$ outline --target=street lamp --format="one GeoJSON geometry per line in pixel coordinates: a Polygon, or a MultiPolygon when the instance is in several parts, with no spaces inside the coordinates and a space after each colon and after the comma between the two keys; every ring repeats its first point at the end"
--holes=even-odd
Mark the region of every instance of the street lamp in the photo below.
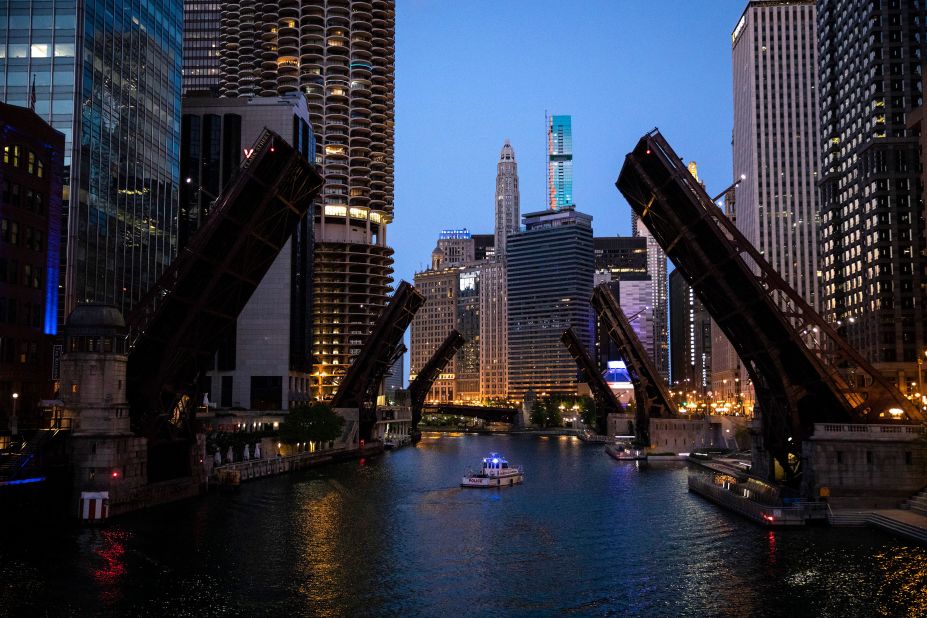
{"type": "Polygon", "coordinates": [[[729,191],[733,189],[743,182],[746,178],[746,174],[742,174],[736,181],[719,193],[716,197],[712,198],[712,202],[716,202],[729,191]]]}
{"type": "Polygon", "coordinates": [[[18,427],[16,411],[19,394],[16,392],[12,392],[12,412],[10,422],[11,436],[15,436],[18,432],[18,427]]]}

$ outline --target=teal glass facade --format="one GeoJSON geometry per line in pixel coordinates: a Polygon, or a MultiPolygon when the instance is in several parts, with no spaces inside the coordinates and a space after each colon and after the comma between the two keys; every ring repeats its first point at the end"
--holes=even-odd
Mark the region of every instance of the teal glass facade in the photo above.
{"type": "Polygon", "coordinates": [[[176,251],[183,9],[181,0],[123,0],[115,3],[92,0],[23,0],[0,4],[0,100],[27,107],[34,96],[36,113],[65,135],[64,213],[62,256],[66,256],[60,308],[64,317],[80,300],[113,303],[125,311],[141,298],[171,260],[176,251]]]}
{"type": "Polygon", "coordinates": [[[573,206],[573,157],[571,115],[555,115],[548,117],[548,187],[549,209],[554,210],[573,206]]]}

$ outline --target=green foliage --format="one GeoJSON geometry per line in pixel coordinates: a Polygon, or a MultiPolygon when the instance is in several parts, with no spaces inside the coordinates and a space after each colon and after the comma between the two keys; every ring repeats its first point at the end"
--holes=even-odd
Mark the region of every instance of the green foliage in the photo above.
{"type": "Polygon", "coordinates": [[[272,431],[259,431],[255,432],[214,432],[206,435],[206,452],[211,455],[218,451],[224,455],[230,445],[235,453],[240,453],[246,444],[250,447],[259,442],[265,437],[270,437],[276,434],[272,431]]]}
{"type": "Polygon", "coordinates": [[[529,418],[530,422],[534,425],[542,427],[545,426],[547,418],[547,412],[545,403],[537,399],[532,406],[529,418]]]}
{"type": "Polygon", "coordinates": [[[596,407],[595,400],[589,397],[583,397],[579,403],[581,410],[580,414],[582,422],[586,425],[592,427],[596,425],[597,408],[596,407]]]}
{"type": "Polygon", "coordinates": [[[551,403],[547,403],[546,410],[545,426],[549,428],[562,427],[563,423],[563,418],[558,404],[551,403]]]}
{"type": "Polygon", "coordinates": [[[315,403],[310,405],[302,405],[291,408],[280,429],[280,437],[281,441],[292,444],[302,442],[326,442],[334,440],[341,436],[345,419],[337,414],[325,403],[315,403]]]}

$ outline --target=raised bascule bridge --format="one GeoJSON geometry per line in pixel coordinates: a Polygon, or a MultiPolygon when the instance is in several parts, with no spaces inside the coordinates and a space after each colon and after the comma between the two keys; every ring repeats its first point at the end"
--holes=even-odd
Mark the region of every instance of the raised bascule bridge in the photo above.
{"type": "Polygon", "coordinates": [[[428,393],[444,369],[467,341],[459,331],[454,328],[423,366],[409,386],[409,395],[412,418],[413,441],[417,441],[420,434],[418,428],[428,393]]]}
{"type": "Polygon", "coordinates": [[[224,337],[233,331],[236,320],[301,219],[307,215],[322,185],[322,178],[305,158],[280,136],[266,129],[214,206],[206,222],[127,317],[130,344],[126,377],[127,395],[134,433],[149,438],[149,479],[157,480],[190,474],[190,445],[195,432],[191,420],[203,395],[198,388],[198,377],[211,367],[214,355],[224,337]]]}
{"type": "Polygon", "coordinates": [[[360,440],[369,440],[372,429],[376,422],[376,400],[379,388],[388,370],[406,350],[402,338],[419,308],[424,304],[425,298],[412,284],[402,281],[380,314],[371,332],[366,339],[359,353],[339,383],[338,388],[330,403],[333,409],[338,411],[349,421],[348,434],[353,431],[350,424],[355,423],[360,440]]]}
{"type": "Polygon", "coordinates": [[[634,389],[635,401],[635,441],[638,445],[647,446],[651,445],[650,418],[667,418],[675,416],[675,410],[672,399],[666,384],[624,313],[610,288],[603,283],[593,290],[592,305],[610,337],[616,345],[619,356],[624,360],[634,389]]]}
{"type": "MultiPolygon", "coordinates": [[[[564,331],[561,337],[562,342],[576,362],[583,381],[588,385],[596,405],[596,430],[598,434],[603,436],[608,434],[607,422],[608,414],[622,413],[623,409],[617,398],[600,372],[596,363],[590,355],[574,330],[571,327],[564,331]]],[[[638,396],[638,381],[631,375],[635,390],[635,395],[638,396]]],[[[635,422],[635,432],[640,427],[639,423],[635,422]]],[[[642,439],[638,433],[637,438],[642,439]]]]}
{"type": "MultiPolygon", "coordinates": [[[[754,437],[754,473],[769,480],[776,478],[776,462],[785,482],[797,486],[802,477],[803,444],[815,438],[815,429],[859,427],[863,425],[925,421],[922,412],[839,335],[772,267],[715,204],[657,129],[643,136],[626,159],[615,185],[684,277],[737,352],[754,385],[761,428],[754,437]]],[[[878,437],[897,428],[889,427],[872,434],[878,437]]]]}

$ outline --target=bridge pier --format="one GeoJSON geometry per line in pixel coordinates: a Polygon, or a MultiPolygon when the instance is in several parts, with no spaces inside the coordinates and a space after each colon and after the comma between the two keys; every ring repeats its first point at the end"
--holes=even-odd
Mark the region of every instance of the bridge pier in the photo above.
{"type": "Polygon", "coordinates": [[[919,425],[830,424],[822,423],[814,425],[814,433],[803,442],[801,491],[803,499],[825,499],[832,507],[851,509],[897,508],[899,504],[927,486],[927,434],[924,427],[919,425]]]}

